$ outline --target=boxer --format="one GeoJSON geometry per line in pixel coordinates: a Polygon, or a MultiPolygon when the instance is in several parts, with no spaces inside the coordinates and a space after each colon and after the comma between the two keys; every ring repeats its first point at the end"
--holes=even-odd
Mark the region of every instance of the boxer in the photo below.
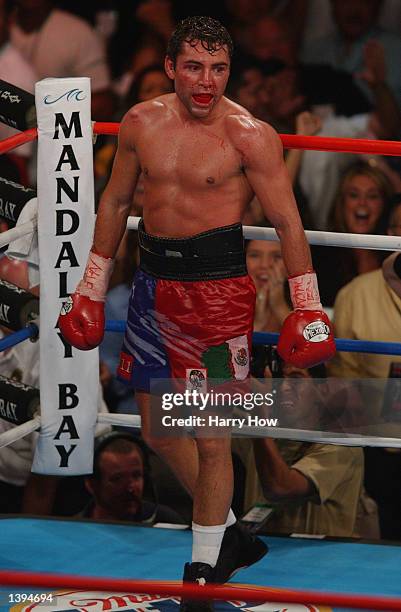
{"type": "MultiPolygon", "coordinates": [[[[150,380],[160,377],[187,378],[195,371],[207,379],[217,374],[225,379],[242,380],[248,376],[255,293],[245,267],[241,219],[255,193],[268,219],[273,223],[280,238],[283,258],[288,273],[294,309],[282,328],[279,349],[285,360],[305,369],[332,357],[335,351],[332,328],[321,306],[309,250],[286,169],[280,139],[271,126],[254,118],[248,111],[224,97],[233,47],[229,34],[219,22],[207,17],[191,17],[180,23],[170,39],[165,60],[165,72],[174,82],[175,92],[132,107],[121,122],[118,147],[110,179],[99,204],[93,244],[84,276],[59,318],[60,329],[67,341],[83,350],[90,350],[102,342],[104,325],[104,301],[116,251],[124,233],[136,183],[142,171],[144,183],[144,213],[139,229],[141,261],[134,283],[119,374],[134,386],[141,413],[144,439],[161,455],[194,498],[192,563],[185,564],[184,580],[201,584],[226,581],[234,571],[257,561],[268,551],[265,543],[239,530],[230,507],[233,489],[230,437],[215,438],[197,437],[155,438],[150,431],[150,380]]],[[[195,602],[183,599],[180,611],[213,611],[211,601],[195,602]]]]}

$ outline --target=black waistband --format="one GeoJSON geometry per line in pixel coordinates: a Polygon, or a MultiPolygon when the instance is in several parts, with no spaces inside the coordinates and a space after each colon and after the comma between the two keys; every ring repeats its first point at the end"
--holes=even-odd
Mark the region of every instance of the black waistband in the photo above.
{"type": "Polygon", "coordinates": [[[145,232],[143,220],[140,220],[138,231],[140,254],[140,268],[147,273],[162,279],[191,281],[213,279],[220,279],[247,275],[242,227],[240,223],[211,230],[185,238],[167,238],[151,235],[145,232]]]}

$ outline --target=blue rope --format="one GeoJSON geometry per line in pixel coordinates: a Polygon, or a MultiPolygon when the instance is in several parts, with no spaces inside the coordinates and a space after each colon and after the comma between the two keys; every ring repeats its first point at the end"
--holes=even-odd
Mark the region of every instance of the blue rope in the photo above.
{"type": "MultiPolygon", "coordinates": [[[[337,350],[343,352],[355,352],[388,355],[401,355],[401,343],[372,341],[356,340],[340,338],[335,339],[337,350]]],[[[253,342],[256,344],[277,344],[279,333],[273,333],[255,332],[253,335],[253,342]]]]}
{"type": "Polygon", "coordinates": [[[22,329],[7,336],[0,340],[0,352],[12,347],[29,338],[32,338],[38,335],[38,326],[32,323],[26,327],[22,329]]]}
{"type": "MultiPolygon", "coordinates": [[[[368,341],[337,338],[336,343],[337,349],[342,352],[353,352],[377,354],[388,355],[401,355],[401,343],[391,342],[368,341]]],[[[0,352],[38,334],[38,328],[34,323],[0,340],[0,352]]],[[[256,344],[277,344],[279,333],[274,333],[254,332],[252,341],[256,344]]],[[[125,332],[126,322],[121,320],[107,320],[105,330],[111,332],[125,332]]]]}
{"type": "MultiPolygon", "coordinates": [[[[336,346],[339,351],[346,352],[354,352],[378,354],[389,355],[401,355],[401,343],[389,342],[368,341],[337,338],[336,341],[336,346]]],[[[277,344],[279,333],[273,333],[255,332],[253,335],[253,342],[256,344],[277,344]]],[[[106,331],[119,332],[124,332],[126,325],[125,321],[111,320],[106,321],[106,331]]]]}

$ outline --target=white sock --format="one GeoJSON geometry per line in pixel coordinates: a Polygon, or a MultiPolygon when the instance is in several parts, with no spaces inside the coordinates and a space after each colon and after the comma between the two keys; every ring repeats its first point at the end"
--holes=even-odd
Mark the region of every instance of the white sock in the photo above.
{"type": "Polygon", "coordinates": [[[224,534],[226,528],[226,524],[214,526],[202,526],[192,522],[193,541],[192,552],[192,562],[208,563],[212,567],[216,567],[217,560],[219,555],[221,544],[224,534]]]}
{"type": "Polygon", "coordinates": [[[226,528],[230,527],[231,526],[236,523],[237,520],[231,508],[230,507],[226,522],[226,528]]]}

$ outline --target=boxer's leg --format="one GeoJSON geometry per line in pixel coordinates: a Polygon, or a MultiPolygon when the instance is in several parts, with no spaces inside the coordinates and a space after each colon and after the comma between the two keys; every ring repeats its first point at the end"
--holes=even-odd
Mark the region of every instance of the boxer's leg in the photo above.
{"type": "Polygon", "coordinates": [[[230,437],[225,438],[197,438],[197,444],[199,455],[199,473],[194,492],[194,507],[192,528],[193,538],[192,563],[208,564],[211,568],[215,568],[218,560],[222,542],[226,527],[226,520],[230,508],[233,492],[233,472],[230,437]]]}
{"type": "Polygon", "coordinates": [[[199,456],[199,473],[194,492],[194,510],[193,514],[194,522],[201,525],[220,525],[225,524],[232,500],[233,490],[233,470],[231,450],[231,438],[228,436],[219,438],[200,438],[196,440],[199,456]]]}

